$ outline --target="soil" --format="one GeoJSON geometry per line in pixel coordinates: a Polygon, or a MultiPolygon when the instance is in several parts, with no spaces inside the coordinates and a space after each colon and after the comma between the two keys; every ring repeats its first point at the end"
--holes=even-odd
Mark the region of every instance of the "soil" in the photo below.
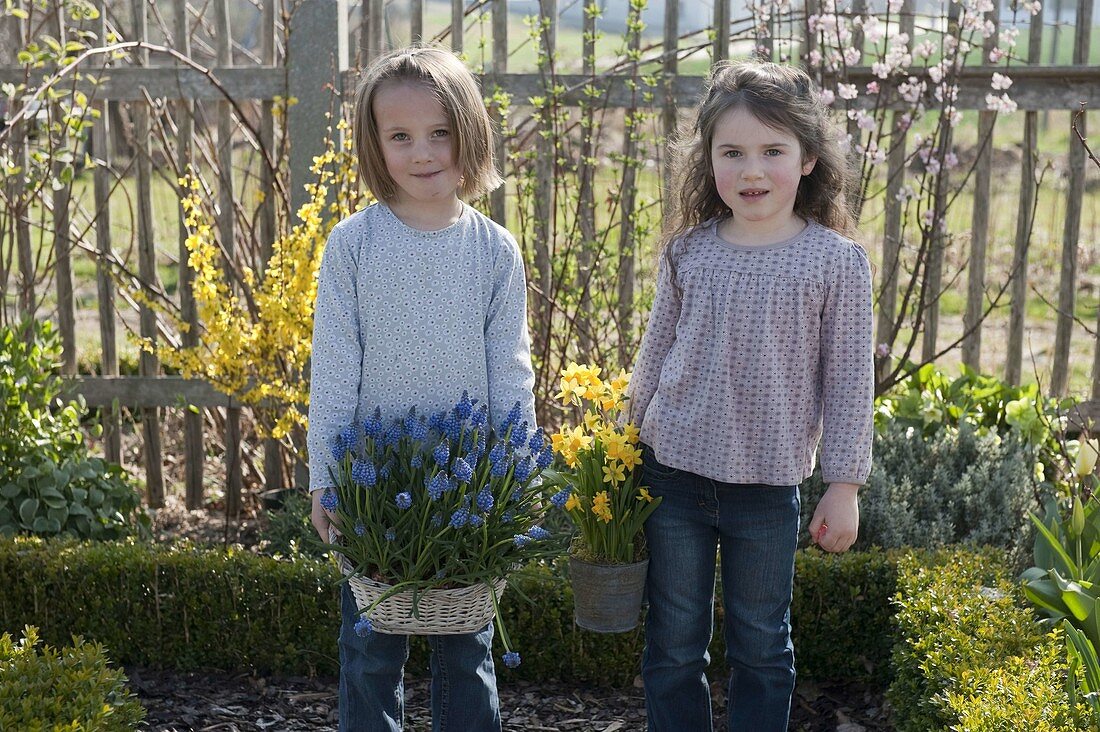
{"type": "MultiPolygon", "coordinates": [[[[279,732],[336,731],[337,680],[333,678],[263,677],[210,670],[185,672],[143,667],[126,668],[130,686],[148,712],[144,728],[156,732],[245,732],[273,730],[279,732]]],[[[533,683],[508,679],[505,671],[498,678],[503,726],[506,731],[639,732],[645,729],[644,697],[638,679],[632,689],[582,688],[560,683],[533,683]]],[[[790,729],[805,732],[884,732],[893,730],[882,692],[858,685],[800,682],[793,700],[790,729]]],[[[220,503],[214,501],[205,510],[187,511],[180,497],[170,494],[154,517],[154,531],[159,541],[189,540],[201,545],[221,546],[228,542],[254,549],[263,533],[263,512],[247,501],[240,523],[226,522],[220,503]]],[[[406,681],[406,731],[431,730],[429,679],[409,676],[406,681]]],[[[711,684],[716,730],[726,727],[724,682],[720,679],[711,684]]]]}

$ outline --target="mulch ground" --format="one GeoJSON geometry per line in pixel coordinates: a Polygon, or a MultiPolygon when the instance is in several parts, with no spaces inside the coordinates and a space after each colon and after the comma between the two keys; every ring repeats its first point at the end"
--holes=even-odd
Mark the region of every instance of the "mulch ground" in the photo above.
{"type": "MultiPolygon", "coordinates": [[[[131,688],[147,709],[146,729],[156,732],[264,732],[336,732],[337,684],[334,678],[265,678],[216,672],[176,672],[134,667],[127,669],[131,688]]],[[[555,732],[642,732],[645,728],[644,698],[640,689],[592,689],[554,683],[534,683],[499,679],[503,726],[506,731],[555,732]]],[[[820,685],[800,684],[792,706],[791,730],[803,732],[884,732],[892,729],[880,694],[852,685],[820,685]]],[[[428,679],[412,678],[406,680],[406,732],[426,732],[431,729],[428,679]]],[[[714,689],[715,729],[725,728],[725,706],[721,691],[714,689]]]]}

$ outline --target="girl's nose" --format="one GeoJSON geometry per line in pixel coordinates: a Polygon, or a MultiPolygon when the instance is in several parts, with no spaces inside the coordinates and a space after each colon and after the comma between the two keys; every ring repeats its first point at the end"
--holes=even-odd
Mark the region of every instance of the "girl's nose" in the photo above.
{"type": "Polygon", "coordinates": [[[432,158],[432,146],[426,141],[424,142],[418,142],[413,149],[413,157],[416,162],[430,162],[432,158]]]}

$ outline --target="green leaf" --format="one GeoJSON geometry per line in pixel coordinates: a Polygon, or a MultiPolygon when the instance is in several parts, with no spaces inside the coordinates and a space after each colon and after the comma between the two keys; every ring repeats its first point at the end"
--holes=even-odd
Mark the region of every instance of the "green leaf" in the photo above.
{"type": "Polygon", "coordinates": [[[39,502],[36,498],[27,498],[20,504],[19,513],[21,521],[24,526],[31,526],[38,510],[39,502]]]}
{"type": "Polygon", "coordinates": [[[21,493],[21,489],[16,484],[8,482],[0,488],[0,496],[9,499],[15,498],[21,493]]]}
{"type": "Polygon", "coordinates": [[[1095,603],[1095,598],[1089,594],[1081,584],[1075,581],[1065,579],[1055,570],[1051,570],[1051,575],[1061,591],[1061,596],[1063,601],[1074,616],[1079,620],[1084,621],[1092,610],[1095,603]]]}

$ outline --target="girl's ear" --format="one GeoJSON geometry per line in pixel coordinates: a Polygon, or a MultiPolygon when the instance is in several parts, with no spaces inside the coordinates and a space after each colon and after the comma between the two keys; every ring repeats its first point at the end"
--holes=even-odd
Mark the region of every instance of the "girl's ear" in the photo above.
{"type": "Polygon", "coordinates": [[[802,169],[802,175],[805,176],[810,174],[816,165],[817,159],[816,157],[812,157],[807,159],[803,162],[802,169]]]}

